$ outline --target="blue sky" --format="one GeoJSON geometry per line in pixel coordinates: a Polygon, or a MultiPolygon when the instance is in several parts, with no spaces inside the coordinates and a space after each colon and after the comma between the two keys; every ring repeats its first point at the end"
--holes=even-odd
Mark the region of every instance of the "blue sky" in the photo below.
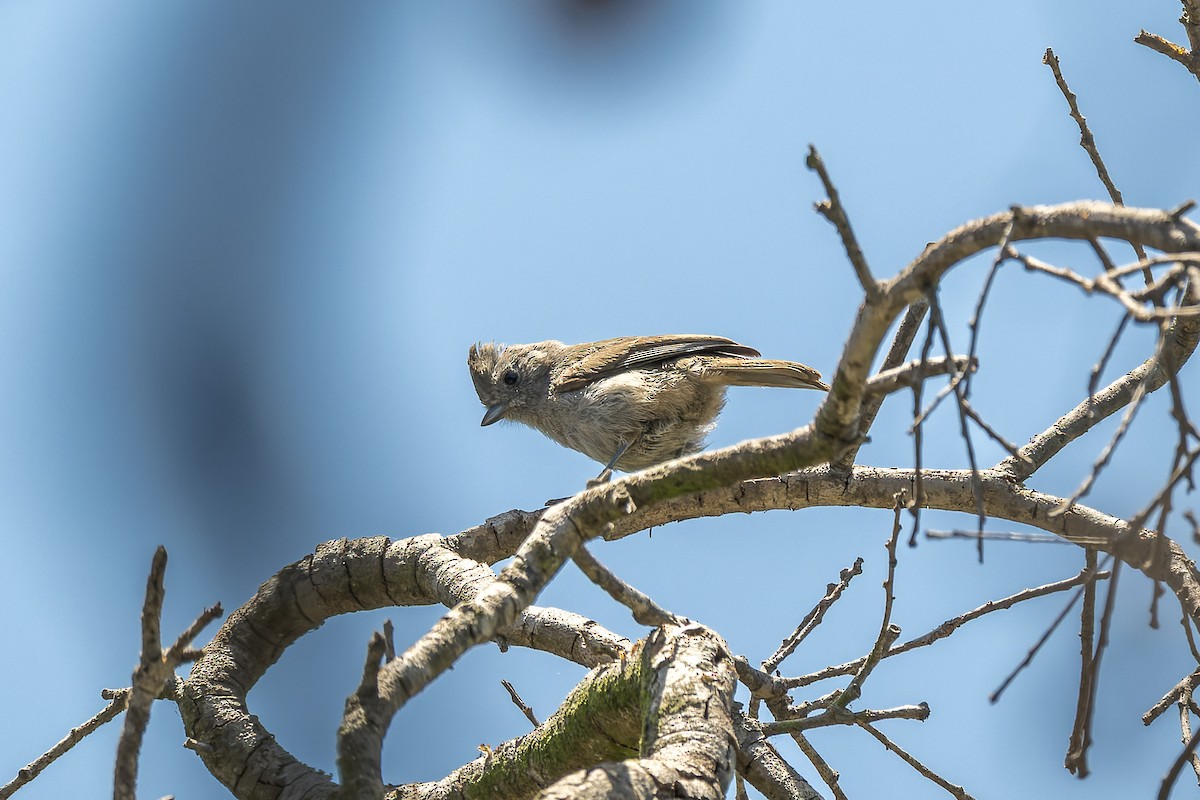
{"type": "MultiPolygon", "coordinates": [[[[822,151],[876,274],[887,277],[959,223],[1011,206],[1104,196],[1041,54],[1053,46],[1129,205],[1171,207],[1197,194],[1195,78],[1131,40],[1141,27],[1181,40],[1172,1],[957,4],[641,3],[156,4],[9,0],[0,7],[0,531],[10,566],[0,586],[2,663],[0,778],[11,774],[100,707],[99,688],[126,685],[137,652],[140,598],[154,545],[169,549],[166,631],[178,630],[215,600],[233,609],[277,569],[329,538],[455,532],[512,507],[530,508],[581,487],[597,466],[523,427],[477,425],[482,412],[464,365],[474,340],[575,342],[626,334],[714,332],[831,373],[860,297],[831,226],[810,210],[823,193],[803,161],[810,142],[822,151]]],[[[1060,768],[1074,706],[1077,639],[1065,628],[997,707],[985,699],[1061,607],[1054,599],[977,623],[943,648],[885,665],[868,684],[864,707],[929,701],[930,721],[886,725],[889,735],[979,798],[1008,793],[1098,798],[1149,794],[1174,756],[1178,732],[1166,719],[1144,730],[1139,715],[1192,667],[1169,606],[1159,632],[1145,627],[1150,585],[1128,573],[1100,689],[1092,779],[1080,783],[1060,768]]],[[[793,673],[861,655],[877,628],[888,513],[825,509],[681,524],[594,550],[597,556],[669,608],[711,625],[753,661],[766,657],[842,568],[863,554],[868,569],[820,634],[783,667],[793,673]]],[[[1021,443],[1082,397],[1089,370],[1118,320],[1114,306],[1008,267],[1001,273],[982,333],[976,405],[1010,439],[1021,443]]],[[[480,648],[398,716],[386,748],[387,780],[431,779],[526,728],[497,681],[507,676],[544,717],[580,676],[578,668],[535,654],[480,648]]],[[[438,611],[405,609],[334,620],[293,649],[251,694],[251,707],[299,758],[332,771],[334,731],[372,629],[393,618],[401,644],[424,632],[438,611]]],[[[968,544],[930,543],[901,553],[897,622],[912,636],[986,600],[1075,573],[1082,558],[1072,547],[992,546],[982,567],[968,544]]],[[[1171,437],[1165,398],[1152,398],[1091,501],[1109,514],[1133,514],[1165,474],[1171,437]]],[[[812,736],[854,797],[890,788],[913,798],[940,794],[859,732],[830,730],[812,736]]],[[[174,710],[156,707],[141,773],[143,795],[210,796],[216,788],[189,750],[174,710]]],[[[816,394],[735,389],[711,442],[718,446],[803,425],[817,405],[816,394]]],[[[112,725],[52,767],[21,797],[106,794],[117,728],[112,725]]],[[[538,602],[587,614],[634,638],[644,632],[569,568],[538,602]]],[[[896,398],[883,412],[861,461],[882,466],[911,464],[907,398],[896,398]]],[[[974,261],[952,274],[941,294],[960,348],[986,262],[974,261]]],[[[1104,444],[1102,437],[1076,444],[1033,487],[1069,494],[1104,444]]],[[[930,428],[926,464],[965,466],[956,418],[947,414],[930,428]]],[[[1149,333],[1134,330],[1113,364],[1127,370],[1148,353],[1149,333]]],[[[1086,251],[1048,244],[1036,252],[1086,270],[1094,267],[1086,251]]],[[[968,518],[928,513],[929,528],[969,527],[968,518]]],[[[994,445],[976,440],[982,462],[1001,457],[994,445]]]]}

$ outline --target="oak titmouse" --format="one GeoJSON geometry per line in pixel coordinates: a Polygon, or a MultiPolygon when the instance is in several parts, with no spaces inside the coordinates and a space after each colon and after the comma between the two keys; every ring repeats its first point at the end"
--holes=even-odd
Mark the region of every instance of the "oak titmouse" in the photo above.
{"type": "Polygon", "coordinates": [[[613,468],[630,472],[700,450],[724,403],[727,385],[828,389],[816,370],[796,362],[762,359],[758,351],[723,337],[696,335],[629,336],[569,346],[557,341],[507,346],[480,342],[469,349],[468,364],[478,396],[486,408],[482,426],[507,418],[533,427],[559,443],[583,453],[606,466],[596,481],[606,480],[613,468]]]}

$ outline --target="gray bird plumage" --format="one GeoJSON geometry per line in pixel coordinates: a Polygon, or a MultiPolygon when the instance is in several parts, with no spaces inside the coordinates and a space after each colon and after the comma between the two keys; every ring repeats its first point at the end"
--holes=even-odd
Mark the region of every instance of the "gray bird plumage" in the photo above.
{"type": "Polygon", "coordinates": [[[827,389],[816,370],[796,362],[762,359],[756,350],[722,337],[698,335],[664,335],[618,338],[573,345],[552,341],[507,346],[480,342],[469,349],[468,364],[478,396],[486,409],[483,426],[507,418],[533,427],[560,444],[583,453],[606,466],[599,479],[604,479],[612,468],[631,472],[700,450],[724,403],[727,385],[827,389]]]}

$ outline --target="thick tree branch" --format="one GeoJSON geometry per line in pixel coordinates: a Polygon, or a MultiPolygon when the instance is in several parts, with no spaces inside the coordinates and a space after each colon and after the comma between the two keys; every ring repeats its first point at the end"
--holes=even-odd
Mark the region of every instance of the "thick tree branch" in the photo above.
{"type": "MultiPolygon", "coordinates": [[[[326,542],[313,554],[289,566],[263,584],[256,596],[236,611],[206,647],[204,656],[195,666],[178,701],[186,732],[212,773],[239,797],[255,797],[285,787],[300,794],[313,790],[312,799],[338,790],[329,777],[296,761],[247,709],[246,693],[292,642],[333,616],[369,608],[463,602],[496,580],[494,572],[444,546],[444,538],[429,534],[395,542],[384,537],[326,542]]],[[[530,606],[517,622],[497,633],[499,643],[536,647],[589,667],[608,662],[629,649],[629,642],[574,613],[530,606]]],[[[506,539],[491,534],[507,529],[513,550],[521,540],[511,532],[536,520],[537,514],[510,514],[453,538],[469,550],[474,536],[500,543],[506,539]]],[[[492,561],[508,557],[495,550],[492,561]]]]}
{"type": "MultiPolygon", "coordinates": [[[[878,374],[872,380],[880,379],[891,370],[902,366],[921,326],[929,307],[928,299],[923,296],[908,307],[898,327],[889,350],[882,363],[878,374]]],[[[873,394],[864,404],[860,417],[857,440],[842,453],[834,463],[839,469],[849,469],[853,464],[861,447],[869,433],[876,417],[886,398],[886,394],[873,394]]]]}
{"type": "Polygon", "coordinates": [[[638,656],[593,669],[571,692],[552,716],[530,733],[487,750],[484,754],[438,781],[394,787],[387,794],[388,800],[448,800],[466,795],[506,800],[532,797],[547,784],[572,772],[595,764],[637,757],[643,715],[642,694],[647,682],[644,660],[638,656]]]}
{"type": "Polygon", "coordinates": [[[768,740],[758,723],[735,711],[734,717],[739,746],[738,750],[739,758],[738,769],[754,787],[769,800],[820,800],[820,795],[779,753],[768,740]]]}
{"type": "MultiPolygon", "coordinates": [[[[380,667],[377,678],[381,725],[472,645],[498,638],[508,639],[516,621],[559,568],[587,540],[600,535],[610,539],[672,520],[720,513],[815,505],[891,506],[895,493],[912,489],[914,471],[856,468],[847,474],[819,467],[857,443],[870,370],[884,336],[901,312],[922,297],[958,262],[1000,242],[1053,237],[1086,241],[1112,237],[1169,252],[1200,251],[1200,227],[1169,212],[1121,208],[1095,203],[1075,203],[1052,207],[1019,208],[966,224],[932,245],[861,307],[827,395],[812,426],[671,462],[589,490],[538,514],[509,514],[448,542],[432,536],[396,542],[381,539],[333,543],[276,576],[221,630],[188,681],[180,705],[189,733],[201,746],[211,770],[240,796],[256,796],[259,787],[320,796],[333,784],[294,761],[245,709],[245,693],[291,642],[332,614],[380,606],[439,601],[455,604],[451,611],[404,654],[380,667]],[[463,554],[489,550],[502,540],[512,544],[513,561],[497,577],[481,565],[464,563],[463,554]],[[441,569],[477,575],[459,592],[441,569]]],[[[978,481],[987,515],[1034,524],[1079,544],[1107,550],[1171,587],[1193,619],[1200,607],[1200,588],[1195,569],[1172,541],[1156,546],[1152,535],[1082,506],[1055,517],[1050,512],[1062,499],[1025,490],[999,471],[983,470],[978,481]]],[[[923,471],[925,506],[971,512],[977,504],[968,472],[923,471]]],[[[648,776],[641,768],[623,768],[620,780],[640,781],[648,776]]]]}
{"type": "Polygon", "coordinates": [[[720,800],[731,782],[736,760],[733,697],[735,678],[732,659],[724,642],[709,630],[698,625],[665,626],[656,630],[647,640],[642,657],[646,678],[645,691],[650,699],[644,710],[640,759],[602,763],[569,775],[538,795],[541,800],[611,798],[688,798],[720,800]]]}
{"type": "MultiPolygon", "coordinates": [[[[1079,504],[1063,515],[1052,514],[1062,499],[1014,484],[996,469],[980,472],[987,516],[1034,526],[1083,547],[1093,547],[1111,553],[1154,580],[1163,580],[1175,593],[1192,620],[1200,617],[1200,574],[1179,545],[1166,538],[1156,555],[1155,532],[1131,530],[1127,522],[1079,504]]],[[[912,486],[914,470],[855,467],[848,477],[827,468],[815,468],[773,478],[750,481],[647,508],[614,526],[609,538],[617,538],[672,521],[737,512],[831,506],[891,509],[894,493],[912,486]]],[[[926,508],[973,513],[975,508],[968,470],[924,470],[926,508]]]]}
{"type": "Polygon", "coordinates": [[[1167,211],[1128,208],[1093,202],[1082,202],[1053,206],[1014,207],[1011,211],[968,222],[929,247],[895,278],[887,282],[879,302],[864,301],[845,346],[826,401],[820,406],[815,424],[815,433],[851,444],[862,399],[861,387],[882,339],[897,315],[939,282],[945,273],[959,262],[1001,242],[1006,236],[1010,242],[1053,237],[1086,241],[1099,238],[1113,238],[1168,252],[1194,251],[1200,243],[1200,227],[1167,211]]]}
{"type": "MultiPolygon", "coordinates": [[[[848,477],[825,468],[779,478],[751,481],[643,509],[615,526],[612,535],[619,536],[677,519],[778,508],[798,508],[827,505],[891,508],[895,492],[912,483],[912,470],[887,470],[859,467],[848,477]]],[[[1168,540],[1156,561],[1147,560],[1154,536],[1146,532],[1134,535],[1124,522],[1080,505],[1058,518],[1048,513],[1061,499],[1021,488],[986,470],[983,476],[988,515],[1036,525],[1079,544],[1113,551],[1131,562],[1145,563],[1143,571],[1168,583],[1194,615],[1200,599],[1200,583],[1188,557],[1168,540]]],[[[232,667],[230,653],[219,646],[245,624],[262,629],[249,618],[268,611],[274,601],[262,596],[262,591],[282,590],[279,576],[266,584],[256,601],[267,605],[258,610],[253,603],[234,614],[189,679],[181,709],[193,737],[208,723],[196,716],[199,710],[226,723],[219,732],[242,731],[232,744],[210,733],[207,739],[228,750],[233,746],[246,748],[242,759],[220,759],[256,769],[248,774],[278,786],[278,781],[289,778],[308,789],[329,779],[306,770],[283,752],[265,730],[260,730],[257,738],[240,738],[256,724],[237,693],[246,691],[231,674],[211,696],[197,697],[205,671],[214,667],[209,658],[232,667]]],[[[361,598],[376,598],[382,606],[385,596],[375,584],[386,585],[397,599],[414,600],[399,576],[413,573],[415,559],[401,556],[426,550],[439,537],[419,537],[407,541],[367,540],[334,543],[289,569],[305,569],[301,586],[323,586],[322,601],[344,608],[360,608],[361,598]],[[363,576],[353,593],[347,584],[336,592],[334,577],[363,576]]],[[[928,507],[971,512],[974,502],[966,471],[930,471],[926,473],[928,507]]],[[[248,629],[249,641],[262,651],[238,653],[252,662],[282,651],[248,629]]],[[[506,520],[531,522],[536,515],[519,515],[506,520]]],[[[238,796],[254,796],[251,785],[242,786],[238,796]]],[[[320,617],[304,617],[305,627],[315,627],[320,617]]],[[[296,587],[281,592],[298,601],[296,587]]],[[[243,678],[253,682],[247,673],[234,671],[243,678]]],[[[309,614],[317,614],[316,606],[308,605],[309,614]]],[[[427,555],[425,561],[441,563],[427,555]]]]}

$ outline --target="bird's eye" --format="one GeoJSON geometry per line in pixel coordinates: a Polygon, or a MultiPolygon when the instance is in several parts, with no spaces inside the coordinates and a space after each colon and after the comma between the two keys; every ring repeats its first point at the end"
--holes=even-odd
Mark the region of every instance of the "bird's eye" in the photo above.
{"type": "Polygon", "coordinates": [[[516,370],[510,369],[504,373],[502,380],[507,385],[512,386],[518,383],[519,379],[519,375],[516,370]]]}

